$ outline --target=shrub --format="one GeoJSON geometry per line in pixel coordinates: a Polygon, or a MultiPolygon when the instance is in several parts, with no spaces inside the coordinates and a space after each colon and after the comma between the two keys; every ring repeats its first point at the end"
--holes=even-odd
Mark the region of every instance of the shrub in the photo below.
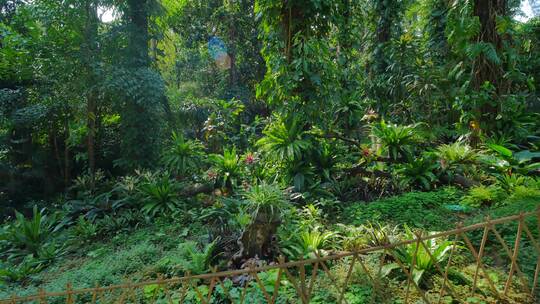
{"type": "Polygon", "coordinates": [[[162,162],[168,170],[177,175],[183,177],[190,173],[194,173],[200,171],[200,167],[202,163],[204,153],[203,146],[199,141],[187,140],[182,136],[173,131],[171,138],[171,144],[164,152],[162,156],[162,162]]]}
{"type": "Polygon", "coordinates": [[[451,168],[460,165],[467,164],[471,164],[475,162],[478,156],[477,152],[473,149],[467,144],[462,141],[457,141],[452,144],[447,144],[441,145],[436,149],[436,153],[439,158],[444,162],[446,166],[451,168]]]}
{"type": "Polygon", "coordinates": [[[415,186],[420,187],[425,190],[429,190],[432,188],[432,184],[438,179],[434,173],[436,166],[433,160],[429,155],[425,155],[425,156],[417,158],[402,165],[396,170],[399,176],[399,185],[404,188],[414,187],[415,186]]]}
{"type": "Polygon", "coordinates": [[[496,186],[488,186],[480,185],[471,188],[466,196],[462,199],[461,204],[470,207],[478,208],[482,206],[487,206],[491,205],[495,203],[501,203],[504,196],[500,188],[496,186]]]}
{"type": "Polygon", "coordinates": [[[279,121],[269,125],[263,132],[265,136],[258,141],[257,144],[262,150],[270,155],[274,159],[278,161],[287,161],[292,162],[300,160],[305,151],[309,150],[311,144],[306,135],[303,124],[296,119],[293,119],[289,121],[279,121]]]}
{"type": "Polygon", "coordinates": [[[216,185],[230,189],[237,185],[242,174],[242,164],[240,158],[237,153],[236,148],[226,149],[223,151],[223,155],[217,154],[210,154],[210,160],[214,166],[210,169],[215,171],[217,181],[216,185]]]}
{"type": "Polygon", "coordinates": [[[288,204],[282,191],[278,186],[273,184],[262,183],[258,185],[252,186],[251,189],[244,194],[246,212],[250,212],[252,220],[258,219],[272,222],[280,219],[281,215],[288,206],[288,204]]]}
{"type": "Polygon", "coordinates": [[[165,174],[160,178],[147,182],[141,186],[140,191],[142,195],[142,202],[143,204],[142,211],[147,214],[154,216],[159,213],[164,214],[167,212],[176,212],[181,202],[178,196],[180,185],[176,182],[172,180],[165,174]]]}
{"type": "Polygon", "coordinates": [[[98,231],[97,225],[81,216],[77,219],[77,223],[71,228],[69,238],[71,243],[76,245],[83,244],[91,242],[96,238],[98,231]]]}
{"type": "Polygon", "coordinates": [[[33,211],[33,215],[31,219],[27,219],[20,213],[16,211],[16,219],[14,223],[8,227],[0,237],[8,243],[11,248],[11,251],[14,255],[19,256],[29,254],[36,255],[48,245],[51,240],[54,233],[60,229],[60,226],[54,216],[47,215],[44,210],[39,211],[35,205],[33,211]]]}
{"type": "Polygon", "coordinates": [[[383,120],[378,123],[373,125],[372,131],[373,135],[377,137],[388,151],[389,156],[394,160],[400,157],[405,158],[409,153],[410,146],[418,141],[419,137],[417,130],[418,125],[398,125],[386,122],[383,120]]]}
{"type": "Polygon", "coordinates": [[[324,255],[325,249],[329,249],[336,234],[331,231],[324,231],[322,227],[316,227],[311,230],[298,231],[295,236],[292,242],[288,242],[282,249],[288,256],[294,259],[303,258],[316,258],[315,252],[317,252],[324,255]]]}
{"type": "Polygon", "coordinates": [[[209,269],[211,261],[215,252],[215,243],[213,242],[201,248],[200,248],[196,242],[192,241],[187,241],[189,242],[180,243],[175,251],[172,252],[157,262],[157,267],[159,272],[164,272],[171,275],[181,275],[188,271],[192,274],[200,274],[204,273],[209,269]]]}
{"type": "MultiPolygon", "coordinates": [[[[448,258],[451,249],[455,244],[454,242],[444,239],[440,240],[436,239],[429,239],[424,241],[425,246],[420,245],[422,244],[413,243],[397,247],[394,251],[395,257],[404,265],[410,269],[414,264],[414,268],[411,274],[415,283],[420,284],[429,275],[435,270],[435,263],[442,265],[444,261],[448,258]]],[[[395,269],[400,269],[400,266],[396,263],[392,263],[384,266],[384,272],[389,272],[395,269]]],[[[414,239],[416,236],[410,228],[406,227],[405,232],[404,239],[414,239]]]]}

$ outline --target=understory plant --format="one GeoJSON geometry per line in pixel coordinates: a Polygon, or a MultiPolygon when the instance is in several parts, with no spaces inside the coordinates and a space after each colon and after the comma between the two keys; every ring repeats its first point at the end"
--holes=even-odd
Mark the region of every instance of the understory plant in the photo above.
{"type": "Polygon", "coordinates": [[[411,146],[419,141],[420,137],[417,129],[419,124],[411,125],[399,125],[385,122],[383,119],[380,122],[376,123],[372,126],[372,133],[381,143],[387,150],[390,158],[394,160],[407,157],[410,153],[411,146]]]}
{"type": "Polygon", "coordinates": [[[165,150],[162,156],[162,161],[166,168],[172,173],[180,177],[185,177],[190,174],[192,175],[200,171],[200,168],[203,162],[204,148],[202,144],[198,141],[185,139],[183,135],[175,132],[173,132],[171,136],[171,143],[165,150]]]}
{"type": "Polygon", "coordinates": [[[290,205],[279,186],[274,184],[261,183],[251,187],[243,196],[244,210],[250,215],[251,221],[245,228],[240,238],[240,242],[242,246],[240,255],[248,257],[261,257],[270,253],[272,240],[282,219],[283,214],[290,209],[290,205]]]}
{"type": "Polygon", "coordinates": [[[481,185],[475,186],[468,190],[468,194],[464,196],[461,202],[464,205],[470,207],[479,208],[479,207],[492,205],[499,202],[499,203],[503,200],[505,196],[501,188],[495,185],[488,186],[481,185]]]}
{"type": "Polygon", "coordinates": [[[436,166],[433,159],[429,154],[426,154],[421,157],[416,158],[399,166],[397,170],[399,180],[398,182],[400,186],[404,188],[419,187],[425,190],[429,190],[432,188],[432,184],[437,181],[437,177],[434,173],[436,166]]]}
{"type": "Polygon", "coordinates": [[[216,181],[216,186],[224,188],[230,191],[239,183],[242,176],[243,170],[243,166],[240,158],[235,147],[230,149],[224,149],[222,154],[211,154],[209,158],[212,164],[211,170],[209,174],[213,174],[216,181]]]}
{"type": "Polygon", "coordinates": [[[179,196],[180,184],[170,179],[166,173],[162,176],[148,181],[140,186],[140,190],[142,207],[142,211],[147,214],[154,216],[161,213],[163,215],[172,212],[176,212],[182,203],[182,201],[179,196]]]}
{"type": "Polygon", "coordinates": [[[27,219],[23,214],[16,212],[16,220],[5,229],[0,236],[0,239],[6,241],[10,248],[8,252],[12,255],[17,256],[23,256],[29,254],[37,256],[47,248],[51,243],[53,236],[61,227],[56,219],[55,215],[49,215],[43,210],[38,211],[37,206],[34,206],[31,218],[27,219]]]}
{"type": "MultiPolygon", "coordinates": [[[[424,245],[419,242],[415,242],[405,245],[399,246],[392,250],[392,256],[408,269],[413,267],[411,275],[415,283],[419,285],[425,282],[435,271],[435,264],[442,265],[448,258],[453,247],[459,248],[455,242],[444,239],[430,238],[422,241],[424,245]]],[[[384,265],[383,274],[387,275],[394,270],[401,269],[398,263],[396,262],[384,265]]],[[[405,228],[404,239],[409,240],[415,239],[422,234],[415,234],[411,229],[406,226],[405,228]]],[[[427,237],[436,234],[436,232],[428,232],[427,237]]]]}

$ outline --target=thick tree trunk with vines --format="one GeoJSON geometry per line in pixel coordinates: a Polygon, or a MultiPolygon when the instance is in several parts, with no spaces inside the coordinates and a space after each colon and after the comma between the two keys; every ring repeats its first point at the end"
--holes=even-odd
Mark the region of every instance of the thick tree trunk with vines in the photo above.
{"type": "MultiPolygon", "coordinates": [[[[97,44],[98,26],[99,18],[98,20],[97,3],[92,0],[87,0],[86,5],[86,13],[85,40],[84,51],[86,54],[86,67],[88,75],[88,86],[94,86],[97,80],[92,66],[97,60],[97,44]]],[[[97,110],[97,101],[98,97],[95,88],[90,88],[86,96],[87,102],[87,128],[88,132],[87,139],[88,168],[92,178],[92,189],[94,186],[94,175],[96,168],[95,145],[97,110]]]]}
{"type": "MultiPolygon", "coordinates": [[[[488,43],[493,45],[499,56],[502,52],[503,44],[503,39],[497,31],[497,16],[507,16],[507,0],[475,0],[474,5],[474,16],[478,16],[480,23],[480,33],[477,38],[478,42],[488,43]]],[[[475,59],[473,73],[473,85],[476,90],[480,90],[486,81],[490,83],[495,87],[495,99],[503,92],[504,88],[503,77],[504,71],[502,66],[491,61],[482,54],[475,59]]],[[[490,120],[496,116],[499,110],[498,106],[487,103],[481,107],[480,112],[482,117],[488,115],[490,120]]]]}

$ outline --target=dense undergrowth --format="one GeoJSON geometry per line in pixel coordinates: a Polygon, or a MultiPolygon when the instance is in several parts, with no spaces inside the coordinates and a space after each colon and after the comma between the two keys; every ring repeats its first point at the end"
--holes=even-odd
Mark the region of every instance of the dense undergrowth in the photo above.
{"type": "MultiPolygon", "coordinates": [[[[237,0],[69,0],[0,0],[0,297],[63,290],[69,282],[74,289],[195,274],[273,264],[281,257],[289,261],[379,246],[482,221],[537,210],[540,203],[540,18],[519,21],[519,1],[371,0],[237,0]]],[[[411,268],[413,280],[432,300],[444,281],[436,266],[445,263],[457,297],[468,303],[495,303],[489,280],[509,293],[508,303],[526,303],[534,301],[524,293],[534,274],[538,256],[533,243],[523,235],[519,241],[518,265],[527,278],[504,282],[510,269],[509,256],[493,233],[485,241],[484,265],[476,291],[470,290],[479,267],[463,239],[444,237],[427,241],[427,250],[413,243],[364,255],[366,267],[347,268],[350,258],[327,263],[335,278],[321,276],[314,286],[313,303],[337,303],[340,294],[333,286],[351,279],[344,296],[349,303],[403,303],[407,279],[399,264],[411,268]],[[368,278],[376,271],[375,286],[368,278]]],[[[225,281],[235,302],[247,285],[250,303],[262,303],[264,295],[252,277],[244,276],[225,281]]],[[[496,226],[503,240],[513,249],[518,231],[517,222],[496,226]]],[[[298,297],[290,279],[283,279],[278,303],[297,303],[298,297]]],[[[164,289],[150,284],[139,293],[141,303],[153,297],[164,302],[164,289]]],[[[269,289],[276,284],[277,271],[261,272],[261,282],[269,289]]],[[[482,243],[482,230],[465,233],[476,248],[482,243]]],[[[540,234],[536,217],[525,220],[534,238],[540,234]]],[[[213,303],[227,303],[220,285],[211,296],[213,303]]],[[[193,288],[206,295],[210,286],[198,280],[193,288]]],[[[199,303],[196,291],[190,290],[185,303],[199,303]]],[[[413,290],[411,301],[420,301],[420,292],[413,290]]],[[[453,303],[457,300],[447,294],[442,302],[453,303]]]]}

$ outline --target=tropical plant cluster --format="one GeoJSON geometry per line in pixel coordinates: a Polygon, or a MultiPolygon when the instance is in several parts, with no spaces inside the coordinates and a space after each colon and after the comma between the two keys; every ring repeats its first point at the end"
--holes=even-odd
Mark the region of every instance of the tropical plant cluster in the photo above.
{"type": "MultiPolygon", "coordinates": [[[[412,1],[254,0],[227,1],[209,0],[107,0],[35,1],[9,0],[0,2],[0,298],[46,290],[60,291],[68,282],[77,288],[184,275],[268,265],[280,259],[295,260],[375,247],[455,228],[458,222],[471,223],[537,209],[540,199],[540,18],[522,19],[518,2],[416,0],[412,1]]],[[[436,266],[450,261],[448,278],[469,303],[492,303],[495,297],[482,280],[475,295],[468,289],[477,272],[475,259],[459,240],[440,238],[367,255],[365,268],[348,269],[349,260],[328,264],[336,279],[322,278],[314,289],[312,303],[337,303],[340,295],[329,288],[337,282],[349,281],[343,297],[350,303],[395,303],[404,295],[407,278],[401,266],[410,267],[414,283],[426,291],[437,291],[443,279],[436,266]],[[379,270],[376,289],[369,283],[367,270],[379,270]]],[[[230,295],[220,285],[211,296],[214,303],[228,303],[225,298],[239,299],[247,285],[250,303],[265,302],[261,284],[271,293],[279,277],[276,271],[261,272],[259,282],[248,276],[224,282],[230,295]]],[[[499,288],[504,288],[505,252],[491,235],[486,244],[489,273],[499,288]]],[[[522,271],[534,274],[537,261],[533,242],[521,241],[519,262],[522,271]]],[[[209,287],[200,281],[183,301],[199,304],[198,294],[208,295],[209,287]]],[[[296,293],[291,283],[282,277],[284,289],[277,302],[295,302],[296,293]]],[[[506,225],[500,228],[502,238],[513,247],[517,227],[506,225]]],[[[164,298],[164,290],[155,285],[145,287],[142,298],[164,298]]],[[[511,286],[509,301],[526,303],[518,281],[511,286]]],[[[477,247],[482,240],[482,235],[473,231],[467,235],[477,247]]],[[[537,221],[527,221],[534,236],[538,237],[537,221]]]]}

